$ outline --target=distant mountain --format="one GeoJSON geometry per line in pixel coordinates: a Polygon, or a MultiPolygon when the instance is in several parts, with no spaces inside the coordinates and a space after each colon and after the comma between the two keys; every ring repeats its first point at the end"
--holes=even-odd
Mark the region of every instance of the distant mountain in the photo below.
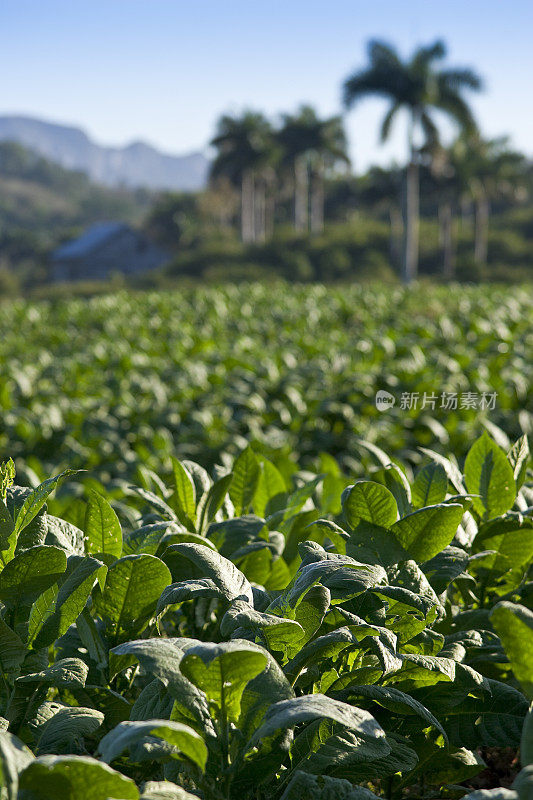
{"type": "Polygon", "coordinates": [[[180,156],[166,154],[143,142],[136,142],[121,148],[106,147],[97,144],[81,129],[23,116],[0,116],[0,141],[15,141],[68,169],[84,171],[94,182],[113,187],[123,186],[132,188],[143,187],[154,190],[195,191],[201,189],[207,182],[208,161],[202,153],[198,152],[180,156]]]}

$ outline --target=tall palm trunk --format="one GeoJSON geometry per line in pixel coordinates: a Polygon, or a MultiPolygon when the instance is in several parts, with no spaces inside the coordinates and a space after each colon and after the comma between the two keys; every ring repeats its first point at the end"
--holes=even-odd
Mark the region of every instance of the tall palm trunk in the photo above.
{"type": "Polygon", "coordinates": [[[257,185],[255,190],[254,217],[254,242],[264,242],[266,237],[266,188],[264,180],[260,180],[257,185]]]}
{"type": "Polygon", "coordinates": [[[401,211],[396,205],[391,205],[389,209],[390,229],[390,257],[393,268],[399,268],[401,263],[403,228],[403,223],[401,211]]]}
{"type": "Polygon", "coordinates": [[[295,191],[294,200],[295,230],[299,232],[306,232],[308,229],[308,205],[309,201],[308,172],[308,167],[306,158],[301,156],[295,159],[294,168],[295,191]]]}
{"type": "Polygon", "coordinates": [[[241,195],[241,236],[243,243],[252,243],[255,239],[255,220],[254,197],[255,193],[254,182],[254,176],[252,170],[247,170],[242,174],[241,195]]]}
{"type": "Polygon", "coordinates": [[[314,233],[321,233],[324,228],[324,185],[323,164],[318,164],[313,172],[311,198],[311,231],[314,233]]]}
{"type": "Polygon", "coordinates": [[[489,200],[485,193],[481,192],[476,199],[475,220],[475,235],[474,256],[476,263],[486,267],[488,254],[488,235],[489,227],[490,205],[489,200]]]}
{"type": "Polygon", "coordinates": [[[447,280],[452,280],[455,270],[455,246],[453,234],[453,219],[452,206],[450,202],[445,202],[439,209],[441,241],[443,250],[443,277],[447,280]]]}
{"type": "Polygon", "coordinates": [[[410,159],[406,172],[404,218],[405,222],[404,257],[404,272],[403,276],[404,282],[408,284],[417,277],[419,248],[419,169],[413,136],[417,118],[414,114],[410,122],[408,138],[410,159]]]}

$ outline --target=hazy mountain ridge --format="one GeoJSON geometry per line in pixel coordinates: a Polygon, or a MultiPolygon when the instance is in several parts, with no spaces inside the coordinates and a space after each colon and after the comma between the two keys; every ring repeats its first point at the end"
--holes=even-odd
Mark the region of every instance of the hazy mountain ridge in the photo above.
{"type": "Polygon", "coordinates": [[[80,128],[62,125],[24,116],[0,116],[0,141],[14,141],[32,149],[41,155],[68,169],[85,171],[92,181],[111,186],[143,187],[154,190],[195,191],[204,187],[207,178],[208,161],[202,153],[197,152],[179,156],[166,154],[143,142],[134,142],[122,148],[105,147],[97,144],[80,128]]]}

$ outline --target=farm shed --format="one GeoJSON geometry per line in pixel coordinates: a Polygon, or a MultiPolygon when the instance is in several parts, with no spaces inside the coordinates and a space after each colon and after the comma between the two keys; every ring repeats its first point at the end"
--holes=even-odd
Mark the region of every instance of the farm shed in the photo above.
{"type": "Polygon", "coordinates": [[[99,280],[109,278],[113,273],[136,274],[162,266],[169,260],[169,256],[142,233],[135,230],[123,223],[117,222],[96,223],[86,230],[82,235],[58,247],[51,255],[51,277],[53,281],[99,280]]]}

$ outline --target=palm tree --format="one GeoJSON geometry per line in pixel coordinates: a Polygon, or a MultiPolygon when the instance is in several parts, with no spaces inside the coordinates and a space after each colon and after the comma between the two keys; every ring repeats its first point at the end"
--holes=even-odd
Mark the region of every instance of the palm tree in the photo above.
{"type": "Polygon", "coordinates": [[[349,163],[347,152],[347,142],[341,117],[337,116],[321,120],[311,106],[302,106],[296,115],[285,114],[282,118],[282,125],[277,134],[277,140],[280,147],[282,165],[291,169],[293,173],[294,191],[294,219],[295,229],[302,232],[309,230],[309,211],[310,209],[311,231],[316,232],[323,230],[324,214],[324,179],[326,172],[340,162],[349,163]],[[311,202],[309,210],[309,197],[311,193],[311,202]],[[309,188],[311,182],[311,192],[309,188]]]}
{"type": "Polygon", "coordinates": [[[261,113],[246,111],[240,116],[235,117],[228,115],[222,116],[218,122],[216,135],[211,142],[218,152],[211,166],[210,177],[214,181],[222,176],[241,189],[241,235],[244,243],[254,242],[265,237],[266,221],[266,204],[265,200],[266,184],[264,173],[273,153],[273,143],[272,130],[269,122],[261,113]]]}
{"type": "Polygon", "coordinates": [[[525,159],[523,155],[508,148],[507,137],[485,140],[475,134],[468,137],[459,138],[451,149],[451,162],[464,194],[468,193],[474,202],[475,213],[474,258],[482,267],[486,266],[488,253],[488,238],[491,202],[501,198],[517,198],[525,181],[525,159]]]}
{"type": "Polygon", "coordinates": [[[446,48],[443,42],[437,41],[430,46],[418,48],[408,61],[403,61],[395,49],[389,44],[372,40],[369,44],[369,67],[352,75],[344,82],[344,105],[349,109],[360,99],[366,96],[376,95],[388,99],[391,104],[381,126],[381,140],[385,141],[389,135],[393,121],[401,109],[408,111],[408,127],[407,138],[409,157],[406,173],[405,198],[404,281],[409,282],[416,277],[418,265],[419,211],[419,161],[420,145],[438,141],[438,130],[433,117],[435,111],[444,112],[464,130],[475,130],[475,124],[470,109],[463,96],[464,89],[478,90],[481,86],[480,78],[470,69],[437,69],[435,63],[446,57],[446,48]]]}
{"type": "Polygon", "coordinates": [[[359,179],[360,187],[360,198],[363,204],[369,207],[380,215],[386,214],[389,218],[390,228],[390,258],[394,268],[399,267],[401,260],[401,244],[403,232],[403,223],[401,213],[401,169],[394,166],[388,169],[375,166],[370,168],[366,175],[359,179]]]}

